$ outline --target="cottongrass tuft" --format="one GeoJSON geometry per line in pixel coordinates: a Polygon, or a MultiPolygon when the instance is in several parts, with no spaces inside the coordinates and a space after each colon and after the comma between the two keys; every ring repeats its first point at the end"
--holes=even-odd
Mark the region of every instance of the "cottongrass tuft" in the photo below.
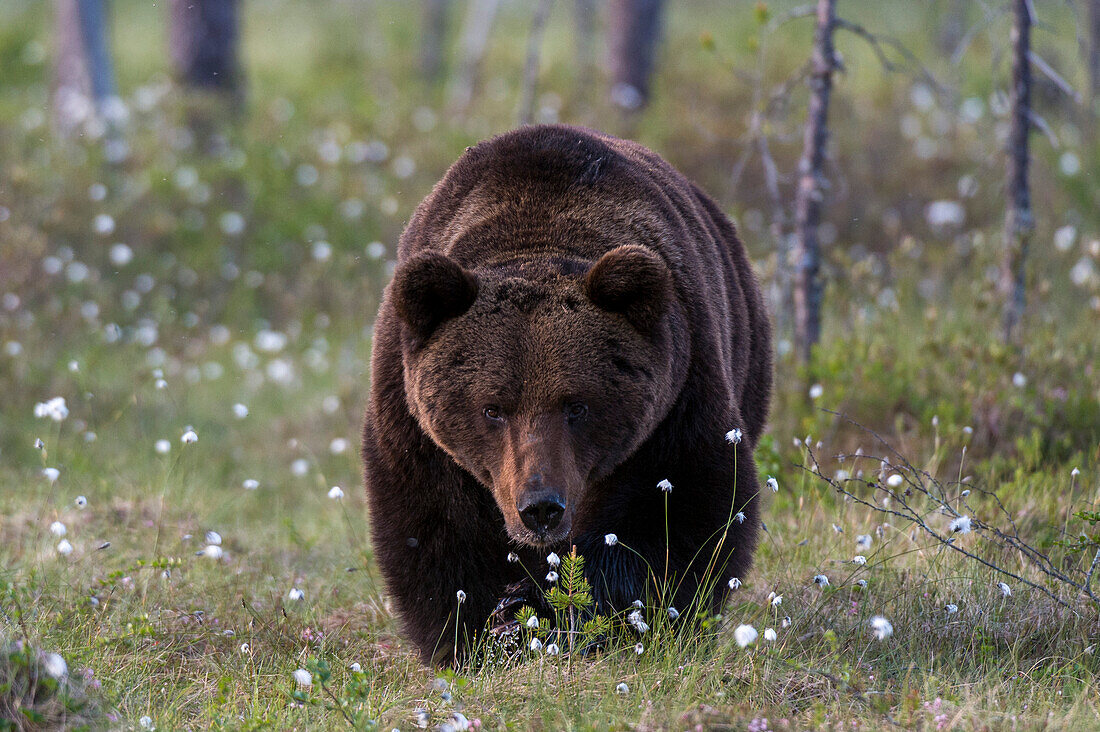
{"type": "Polygon", "coordinates": [[[737,512],[733,518],[738,524],[743,524],[746,519],[746,515],[742,512],[737,512]]]}
{"type": "Polygon", "coordinates": [[[612,533],[609,533],[604,536],[604,543],[608,546],[615,546],[618,542],[618,538],[616,534],[612,533]]]}
{"type": "Polygon", "coordinates": [[[855,555],[851,561],[855,564],[860,565],[866,565],[867,561],[866,557],[862,555],[855,555]]]}
{"type": "Polygon", "coordinates": [[[556,571],[550,570],[547,574],[545,578],[547,582],[554,583],[559,579],[559,575],[556,571]]]}
{"type": "Polygon", "coordinates": [[[288,599],[292,601],[301,601],[304,597],[304,593],[301,589],[297,588],[292,588],[288,593],[288,599]]]}
{"type": "Polygon", "coordinates": [[[758,634],[757,630],[751,625],[745,624],[741,624],[733,631],[734,639],[740,648],[744,648],[756,641],[758,634]]]}
{"type": "Polygon", "coordinates": [[[822,588],[828,587],[830,584],[829,580],[827,576],[823,574],[819,574],[814,576],[813,581],[815,584],[822,588]]]}
{"type": "Polygon", "coordinates": [[[774,493],[778,493],[779,487],[777,479],[769,475],[766,482],[767,487],[774,493]]]}
{"type": "Polygon", "coordinates": [[[198,441],[198,436],[196,432],[192,429],[188,429],[181,435],[181,442],[185,444],[190,444],[194,443],[198,441]]]}
{"type": "Polygon", "coordinates": [[[223,555],[223,551],[221,547],[215,544],[209,544],[197,553],[197,555],[216,560],[221,558],[223,555]]]}
{"type": "Polygon", "coordinates": [[[546,557],[548,565],[553,568],[560,566],[561,562],[560,557],[556,553],[552,552],[546,557]]]}
{"type": "Polygon", "coordinates": [[[345,494],[343,490],[338,486],[333,486],[328,492],[328,498],[335,500],[339,500],[343,498],[345,494]]]}
{"type": "Polygon", "coordinates": [[[538,629],[540,624],[537,616],[533,615],[525,622],[526,627],[530,629],[538,629]]]}
{"type": "Polygon", "coordinates": [[[900,474],[894,473],[887,478],[886,483],[889,487],[893,488],[897,488],[901,486],[904,481],[903,477],[900,474]]]}
{"type": "Polygon", "coordinates": [[[460,604],[466,601],[467,596],[464,590],[459,589],[456,593],[456,601],[460,604]]]}
{"type": "Polygon", "coordinates": [[[959,608],[956,604],[947,604],[944,608],[945,612],[949,615],[957,613],[959,608]]]}
{"type": "Polygon", "coordinates": [[[871,548],[873,540],[870,534],[861,534],[856,537],[856,545],[858,550],[865,551],[871,548]]]}
{"type": "Polygon", "coordinates": [[[154,449],[157,454],[163,455],[169,453],[171,449],[171,443],[166,439],[159,439],[154,444],[154,449]]]}
{"type": "Polygon", "coordinates": [[[74,502],[77,508],[82,509],[86,508],[88,502],[87,498],[83,495],[78,495],[74,502]]]}
{"type": "Polygon", "coordinates": [[[58,544],[56,548],[57,552],[63,556],[69,556],[73,551],[73,547],[71,543],[66,539],[62,539],[58,544]]]}
{"type": "Polygon", "coordinates": [[[742,441],[743,435],[742,431],[738,428],[734,428],[725,434],[725,438],[728,443],[736,445],[742,441]]]}
{"type": "Polygon", "coordinates": [[[143,715],[143,716],[139,718],[139,724],[143,730],[147,730],[151,732],[155,730],[156,728],[152,718],[147,715],[143,715]]]}
{"type": "Polygon", "coordinates": [[[634,648],[636,654],[641,655],[644,651],[644,646],[641,642],[637,642],[634,648]]]}
{"type": "Polygon", "coordinates": [[[1002,581],[997,583],[997,587],[1000,591],[1004,597],[1010,597],[1012,593],[1011,587],[1006,583],[1002,581]]]}
{"type": "Polygon", "coordinates": [[[59,479],[60,471],[56,468],[52,467],[48,467],[41,471],[42,475],[46,478],[49,483],[54,483],[59,479]]]}
{"type": "Polygon", "coordinates": [[[627,615],[628,623],[630,623],[640,635],[644,635],[650,628],[643,618],[642,611],[638,609],[636,609],[627,615]]]}
{"type": "Polygon", "coordinates": [[[300,668],[295,670],[292,675],[295,681],[300,686],[309,688],[308,687],[312,686],[312,675],[307,669],[300,668]]]}
{"type": "Polygon", "coordinates": [[[543,647],[542,641],[536,637],[532,639],[529,645],[530,650],[534,652],[539,652],[543,647]]]}
{"type": "Polygon", "coordinates": [[[510,552],[507,556],[507,561],[510,563],[518,563],[520,558],[519,558],[518,554],[514,553],[515,552],[510,552]]]}
{"type": "Polygon", "coordinates": [[[873,633],[876,639],[881,641],[891,636],[894,632],[894,628],[891,622],[886,618],[882,616],[873,616],[869,622],[873,633]]]}
{"type": "Polygon", "coordinates": [[[949,528],[952,533],[957,533],[964,534],[969,533],[972,529],[972,521],[968,515],[963,515],[957,517],[951,521],[949,528]]]}
{"type": "Polygon", "coordinates": [[[49,531],[56,536],[61,537],[65,536],[67,532],[67,528],[63,522],[55,521],[49,525],[49,531]]]}
{"type": "Polygon", "coordinates": [[[620,695],[625,695],[629,693],[629,686],[624,682],[620,682],[615,688],[616,693],[620,695]]]}
{"type": "Polygon", "coordinates": [[[679,616],[679,611],[674,607],[670,606],[667,612],[670,620],[676,620],[679,616]]]}
{"type": "Polygon", "coordinates": [[[763,636],[764,640],[770,642],[776,641],[777,637],[777,633],[774,628],[769,627],[764,630],[763,636]]]}
{"type": "Polygon", "coordinates": [[[560,651],[559,646],[555,643],[552,642],[546,645],[545,650],[546,655],[551,656],[555,656],[559,655],[560,651]]]}
{"type": "Polygon", "coordinates": [[[662,492],[669,493],[672,491],[673,486],[668,479],[663,479],[656,485],[662,492]]]}
{"type": "Polygon", "coordinates": [[[259,485],[258,481],[252,478],[243,480],[242,487],[246,490],[250,490],[250,491],[258,489],[259,485]]]}

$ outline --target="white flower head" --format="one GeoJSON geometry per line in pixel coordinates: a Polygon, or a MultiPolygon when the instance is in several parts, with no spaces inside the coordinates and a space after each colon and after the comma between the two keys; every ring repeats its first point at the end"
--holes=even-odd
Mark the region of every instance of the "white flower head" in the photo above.
{"type": "Polygon", "coordinates": [[[78,495],[73,503],[80,509],[85,509],[88,503],[87,498],[83,495],[78,495]]]}
{"type": "Polygon", "coordinates": [[[679,616],[679,611],[673,606],[668,607],[668,615],[671,620],[676,620],[679,616]]]}
{"type": "Polygon", "coordinates": [[[47,673],[52,677],[59,680],[67,675],[68,671],[68,667],[64,658],[60,655],[56,653],[47,653],[43,659],[43,665],[47,673]]]}
{"type": "Polygon", "coordinates": [[[733,518],[738,524],[743,524],[746,519],[746,515],[742,512],[737,512],[733,518]]]}
{"type": "Polygon", "coordinates": [[[560,654],[560,650],[559,646],[555,643],[551,642],[545,646],[545,651],[546,655],[551,656],[556,656],[560,654]]]}
{"type": "Polygon", "coordinates": [[[1024,374],[1020,372],[1016,372],[1012,378],[1013,385],[1018,388],[1024,388],[1027,384],[1027,378],[1024,374]]]}
{"type": "Polygon", "coordinates": [[[166,439],[160,439],[155,442],[154,447],[155,452],[159,454],[166,454],[170,451],[171,447],[171,443],[166,439]]]}
{"type": "Polygon", "coordinates": [[[300,589],[295,587],[291,589],[288,593],[288,599],[292,601],[301,601],[304,597],[304,592],[300,589]]]}
{"type": "Polygon", "coordinates": [[[965,515],[961,515],[952,520],[949,527],[951,532],[963,534],[969,533],[972,529],[972,522],[969,516],[965,515]]]}
{"type": "Polygon", "coordinates": [[[782,604],[783,596],[772,592],[769,597],[770,603],[773,607],[778,607],[782,604]]]}
{"type": "Polygon", "coordinates": [[[147,715],[145,715],[139,718],[139,724],[143,730],[154,731],[156,728],[152,719],[152,718],[147,715]]]}
{"type": "Polygon", "coordinates": [[[774,628],[765,628],[763,635],[764,640],[770,642],[774,642],[777,638],[777,633],[774,628]]]}
{"type": "Polygon", "coordinates": [[[66,539],[62,539],[58,544],[56,548],[57,552],[62,555],[67,556],[71,554],[73,550],[73,547],[70,542],[66,539]]]}
{"type": "Polygon", "coordinates": [[[259,486],[259,482],[255,479],[250,478],[243,480],[242,487],[247,490],[256,490],[259,486]]]}
{"type": "Polygon", "coordinates": [[[49,531],[57,537],[61,537],[65,536],[67,532],[67,528],[65,524],[59,521],[53,521],[49,527],[49,531]]]}
{"type": "Polygon", "coordinates": [[[780,625],[781,623],[781,628],[787,628],[791,626],[792,620],[790,616],[784,616],[781,620],[780,625]]]}
{"type": "Polygon", "coordinates": [[[668,479],[663,479],[656,485],[662,492],[669,493],[671,492],[673,487],[671,483],[668,479]]]}
{"type": "Polygon", "coordinates": [[[739,589],[742,585],[741,580],[737,577],[731,577],[728,582],[728,586],[730,590],[735,590],[739,589]]]}
{"type": "Polygon", "coordinates": [[[958,612],[958,606],[955,604],[947,604],[944,609],[948,615],[954,614],[958,612]]]}
{"type": "Polygon", "coordinates": [[[1071,470],[1071,477],[1074,478],[1078,477],[1080,475],[1080,471],[1079,468],[1075,467],[1071,470]]]}
{"type": "Polygon", "coordinates": [[[219,545],[222,543],[222,536],[217,532],[212,530],[206,532],[205,536],[205,540],[208,544],[219,545]]]}
{"type": "Polygon", "coordinates": [[[540,625],[538,617],[533,614],[525,623],[526,627],[530,629],[538,629],[540,625]]]}
{"type": "Polygon", "coordinates": [[[312,684],[312,675],[307,669],[300,668],[295,670],[292,675],[295,681],[299,686],[306,687],[310,687],[312,684]]]}
{"type": "Polygon", "coordinates": [[[1012,593],[1010,586],[1002,581],[997,583],[997,587],[1005,598],[1009,597],[1012,593]]]}
{"type": "Polygon", "coordinates": [[[467,596],[464,590],[459,589],[456,593],[456,599],[459,604],[461,604],[466,601],[467,596]]]}
{"type": "Polygon", "coordinates": [[[866,565],[867,561],[866,557],[862,555],[855,555],[852,560],[853,563],[859,565],[866,565]]]}
{"type": "Polygon", "coordinates": [[[884,640],[892,635],[894,631],[893,625],[889,620],[882,616],[874,616],[869,621],[874,635],[879,641],[884,640]]]}
{"type": "Polygon", "coordinates": [[[604,536],[604,541],[607,546],[615,546],[618,542],[618,538],[616,534],[612,533],[609,533],[604,536]]]}
{"type": "Polygon", "coordinates": [[[36,438],[33,444],[35,449],[40,450],[45,450],[45,444],[41,438],[36,438]]]}
{"type": "Polygon", "coordinates": [[[34,408],[34,414],[36,418],[49,418],[57,422],[61,422],[70,414],[64,397],[55,397],[45,402],[37,403],[34,408]]]}
{"type": "Polygon", "coordinates": [[[344,491],[338,486],[333,486],[328,492],[328,498],[335,500],[341,500],[344,496],[344,491]]]}
{"type": "Polygon", "coordinates": [[[767,487],[771,489],[773,493],[778,493],[779,487],[777,479],[769,475],[766,483],[767,487]]]}
{"type": "Polygon", "coordinates": [[[239,652],[243,655],[247,655],[250,651],[250,647],[248,643],[242,643],[239,647],[239,652]]]}
{"type": "Polygon", "coordinates": [[[215,544],[209,544],[196,554],[215,560],[220,559],[223,555],[223,551],[221,547],[215,544]]]}
{"type": "Polygon", "coordinates": [[[529,645],[530,651],[537,652],[541,650],[543,646],[542,642],[537,637],[532,639],[529,645]]]}
{"type": "Polygon", "coordinates": [[[644,646],[641,642],[637,642],[634,649],[637,655],[641,655],[644,651],[644,646]]]}
{"type": "Polygon", "coordinates": [[[756,641],[758,634],[757,630],[752,625],[742,624],[737,627],[734,631],[734,638],[739,647],[744,648],[756,641]]]}
{"type": "Polygon", "coordinates": [[[887,478],[886,483],[890,488],[898,488],[903,484],[904,480],[900,474],[896,473],[893,473],[887,478]]]}
{"type": "Polygon", "coordinates": [[[738,428],[733,428],[725,434],[725,438],[728,443],[736,445],[742,441],[743,435],[742,430],[738,428]]]}
{"type": "Polygon", "coordinates": [[[629,693],[629,689],[628,685],[624,682],[620,682],[615,689],[616,693],[620,695],[625,695],[629,693]]]}
{"type": "Polygon", "coordinates": [[[361,664],[357,662],[353,662],[349,667],[350,670],[355,673],[362,673],[362,668],[361,664]]]}
{"type": "Polygon", "coordinates": [[[519,562],[519,557],[515,552],[510,552],[507,556],[507,561],[510,563],[515,563],[519,562]]]}
{"type": "Polygon", "coordinates": [[[237,419],[242,419],[246,418],[249,414],[249,410],[247,406],[242,403],[235,403],[232,407],[232,411],[234,415],[237,419]]]}
{"type": "Polygon", "coordinates": [[[60,472],[57,468],[51,467],[46,468],[42,469],[42,474],[47,480],[51,484],[56,482],[59,478],[60,472]]]}
{"type": "Polygon", "coordinates": [[[856,581],[856,585],[860,587],[861,589],[865,589],[867,587],[868,583],[866,579],[860,579],[856,581]]]}
{"type": "Polygon", "coordinates": [[[822,588],[828,587],[830,583],[827,576],[823,574],[814,575],[813,582],[822,588]]]}
{"type": "Polygon", "coordinates": [[[550,570],[547,574],[545,578],[547,582],[554,583],[559,579],[559,575],[556,571],[550,570]]]}
{"type": "Polygon", "coordinates": [[[552,552],[546,557],[548,565],[553,568],[560,566],[561,562],[560,557],[556,553],[552,552]]]}
{"type": "Polygon", "coordinates": [[[857,536],[856,541],[857,549],[864,551],[868,550],[872,545],[872,538],[870,534],[862,534],[857,536]]]}
{"type": "Polygon", "coordinates": [[[641,610],[636,609],[627,615],[628,621],[635,629],[639,634],[644,634],[649,630],[649,626],[645,621],[641,610]]]}
{"type": "Polygon", "coordinates": [[[181,438],[181,442],[185,444],[191,444],[197,442],[198,438],[197,433],[192,429],[188,429],[182,434],[181,438]]]}
{"type": "Polygon", "coordinates": [[[809,395],[811,399],[816,400],[823,396],[824,390],[823,386],[819,383],[814,383],[809,389],[809,395]]]}

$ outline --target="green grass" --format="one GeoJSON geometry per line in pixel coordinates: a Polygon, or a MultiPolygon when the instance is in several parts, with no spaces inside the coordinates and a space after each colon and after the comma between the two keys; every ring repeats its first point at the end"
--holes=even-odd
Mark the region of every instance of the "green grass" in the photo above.
{"type": "MultiPolygon", "coordinates": [[[[487,58],[484,89],[465,119],[447,113],[446,90],[415,75],[418,12],[401,2],[246,5],[247,109],[226,131],[225,154],[207,155],[184,143],[185,100],[165,81],[164,7],[116,0],[114,16],[120,86],[131,106],[131,157],[121,166],[107,166],[94,140],[56,140],[47,129],[49,13],[31,1],[0,5],[0,220],[0,474],[0,647],[24,638],[34,651],[60,653],[79,682],[70,692],[132,727],[146,714],[159,729],[339,728],[374,720],[379,730],[451,723],[454,711],[491,729],[748,729],[887,728],[1083,729],[1100,727],[1097,608],[991,542],[988,528],[956,537],[959,546],[1057,594],[1071,609],[1011,578],[1008,598],[996,586],[1004,577],[898,520],[847,499],[806,470],[807,436],[825,476],[858,469],[840,453],[887,454],[869,434],[821,408],[839,411],[880,434],[911,462],[946,484],[952,507],[962,512],[965,480],[972,517],[1018,534],[1075,578],[1092,557],[1056,543],[1096,530],[1073,514],[1100,504],[1100,276],[1070,276],[1100,267],[1095,122],[1046,90],[1036,96],[1061,145],[1034,136],[1037,229],[1024,348],[1008,350],[995,340],[1000,305],[988,273],[998,263],[1002,165],[990,111],[974,124],[957,122],[959,101],[1004,87],[1004,19],[979,34],[957,67],[945,62],[934,32],[951,2],[859,5],[859,23],[900,38],[948,90],[929,109],[915,107],[912,76],[885,73],[858,38],[839,40],[848,70],[836,91],[825,342],[808,368],[780,357],[775,411],[757,463],[778,479],[755,569],[722,613],[686,634],[654,621],[638,656],[630,639],[592,655],[545,656],[445,674],[423,668],[399,634],[370,552],[356,437],[369,381],[370,326],[404,220],[465,145],[514,124],[527,18],[520,4],[507,4],[487,58]],[[959,198],[959,178],[967,174],[978,184],[960,230],[934,231],[924,219],[928,201],[959,198]],[[61,423],[34,417],[34,405],[63,395],[71,412],[61,423]],[[745,622],[778,637],[740,649],[731,629],[745,622]],[[385,143],[384,160],[348,160],[364,143],[385,143]],[[200,556],[208,530],[221,534],[221,559],[200,556]],[[1052,245],[1055,230],[1070,224],[1078,233],[1066,251],[1052,245]],[[53,521],[64,522],[73,553],[59,555],[53,521]],[[875,640],[869,620],[889,617],[894,635],[875,640]],[[1081,161],[1077,176],[1059,172],[1059,158],[1070,151],[1081,161]],[[287,335],[278,352],[263,351],[266,329],[287,335]],[[914,154],[920,135],[937,142],[932,159],[914,154]],[[308,693],[291,676],[301,667],[315,671],[308,693]],[[132,262],[110,261],[117,241],[132,248],[132,262]],[[243,216],[243,232],[225,233],[225,214],[243,216]],[[97,235],[93,222],[112,216],[114,231],[97,235]],[[337,163],[324,162],[334,144],[346,154],[337,163]],[[180,443],[189,426],[199,441],[180,443]]],[[[797,22],[765,37],[750,3],[674,3],[652,109],[638,119],[621,119],[601,99],[578,96],[569,12],[556,7],[543,52],[542,103],[561,118],[638,137],[704,185],[736,218],[767,286],[775,273],[758,160],[750,160],[738,187],[730,180],[749,118],[757,43],[767,41],[765,75],[774,84],[806,59],[809,28],[797,22]]],[[[1071,82],[1085,87],[1068,6],[1048,7],[1035,45],[1071,82]]],[[[805,92],[796,86],[789,112],[772,118],[775,155],[784,171],[794,170],[805,92]]],[[[917,501],[920,515],[938,532],[949,524],[937,503],[917,501]]],[[[877,476],[878,461],[858,465],[877,476]]]]}

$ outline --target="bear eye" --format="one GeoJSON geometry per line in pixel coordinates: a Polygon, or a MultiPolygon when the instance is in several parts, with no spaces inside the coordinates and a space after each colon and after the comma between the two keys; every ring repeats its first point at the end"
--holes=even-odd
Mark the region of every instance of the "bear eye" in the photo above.
{"type": "Polygon", "coordinates": [[[499,406],[492,405],[484,407],[483,414],[485,418],[493,422],[503,422],[504,420],[503,414],[499,406]]]}
{"type": "Polygon", "coordinates": [[[588,409],[587,405],[581,402],[573,402],[567,406],[567,416],[570,422],[574,422],[583,418],[588,414],[588,409]]]}

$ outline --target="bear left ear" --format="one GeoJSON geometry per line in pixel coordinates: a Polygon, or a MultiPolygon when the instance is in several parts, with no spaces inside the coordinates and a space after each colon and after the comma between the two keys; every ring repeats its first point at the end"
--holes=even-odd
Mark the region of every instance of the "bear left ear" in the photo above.
{"type": "Polygon", "coordinates": [[[609,251],[602,256],[585,277],[583,288],[588,297],[603,310],[623,314],[640,330],[647,331],[653,327],[667,308],[672,292],[672,275],[662,258],[650,249],[637,245],[623,245],[609,251]]]}
{"type": "Polygon", "coordinates": [[[399,316],[416,336],[427,339],[444,320],[460,316],[468,310],[475,300],[478,292],[478,282],[476,276],[447,255],[437,252],[424,252],[413,257],[399,265],[395,271],[391,287],[394,306],[399,316]]]}

